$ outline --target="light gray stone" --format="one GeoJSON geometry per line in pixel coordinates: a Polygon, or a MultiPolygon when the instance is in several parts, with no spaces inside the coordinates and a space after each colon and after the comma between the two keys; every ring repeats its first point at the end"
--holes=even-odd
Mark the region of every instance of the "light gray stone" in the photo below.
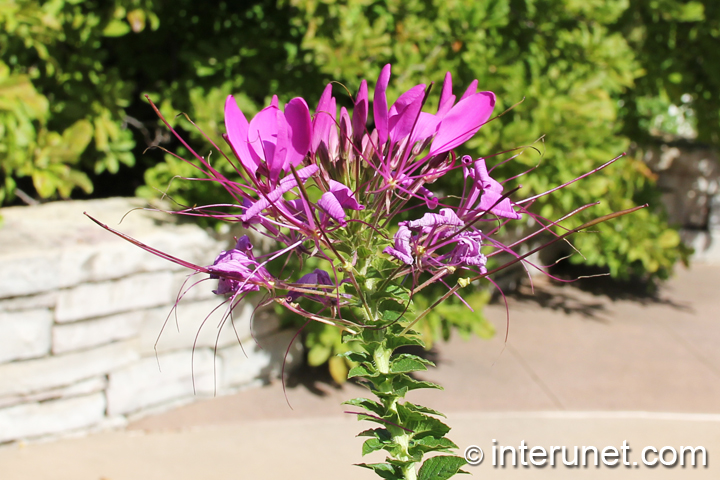
{"type": "Polygon", "coordinates": [[[128,311],[136,310],[169,304],[174,297],[172,292],[173,276],[172,272],[156,272],[135,275],[114,281],[91,284],[85,284],[60,292],[55,313],[55,320],[60,323],[68,322],[113,314],[128,311]]]}
{"type": "Polygon", "coordinates": [[[0,409],[0,443],[15,440],[35,437],[89,427],[102,421],[105,411],[106,404],[104,395],[100,392],[92,395],[40,403],[31,403],[8,408],[0,409]]]}
{"type": "Polygon", "coordinates": [[[53,399],[68,398],[93,393],[104,390],[107,385],[107,380],[105,376],[99,376],[78,382],[66,387],[56,388],[26,395],[19,395],[0,398],[0,408],[24,403],[39,402],[53,399]]]}
{"type": "Polygon", "coordinates": [[[42,294],[9,298],[0,301],[0,312],[10,312],[28,310],[34,310],[42,308],[54,308],[57,301],[57,292],[47,292],[42,294]]]}
{"type": "Polygon", "coordinates": [[[180,266],[149,253],[93,223],[82,212],[87,211],[110,226],[158,250],[199,265],[211,263],[224,244],[197,226],[188,224],[180,225],[175,223],[176,218],[170,215],[138,210],[129,212],[145,204],[139,199],[116,198],[88,201],[54,202],[38,206],[5,208],[0,211],[5,223],[0,230],[0,245],[4,245],[0,257],[0,298],[28,295],[81,284],[119,278],[138,272],[150,272],[169,269],[182,270],[180,266]]]}
{"type": "Polygon", "coordinates": [[[145,317],[149,311],[132,311],[92,320],[74,322],[67,324],[56,324],[52,330],[52,350],[54,354],[58,354],[76,350],[84,349],[138,336],[145,317]]]}
{"type": "Polygon", "coordinates": [[[0,313],[0,363],[13,360],[35,358],[49,353],[50,347],[50,335],[52,324],[52,313],[46,309],[15,312],[6,312],[0,313]]]}
{"type": "Polygon", "coordinates": [[[219,351],[219,355],[222,359],[222,371],[220,384],[223,389],[227,389],[253,383],[257,379],[266,380],[280,376],[282,368],[283,358],[286,362],[285,367],[286,375],[302,363],[303,355],[302,343],[298,338],[287,351],[295,332],[291,330],[284,330],[258,339],[258,343],[252,340],[245,343],[242,348],[238,346],[231,346],[219,351]]]}
{"type": "Polygon", "coordinates": [[[85,379],[109,373],[139,359],[137,341],[124,341],[85,351],[27,361],[16,362],[0,365],[0,397],[23,395],[64,386],[68,386],[85,379]]]}
{"type": "MultiPolygon", "coordinates": [[[[3,273],[0,277],[0,298],[13,297],[32,294],[45,291],[53,290],[59,287],[59,260],[56,254],[47,251],[33,252],[27,254],[14,251],[10,248],[0,253],[0,269],[3,273]]],[[[0,232],[9,228],[5,226],[0,232]]]]}
{"type": "Polygon", "coordinates": [[[107,391],[108,409],[108,416],[124,415],[156,405],[198,395],[208,395],[213,393],[216,387],[214,371],[214,364],[219,372],[221,368],[221,359],[217,357],[208,349],[196,349],[194,355],[189,351],[177,352],[146,358],[126,368],[114,372],[109,375],[109,383],[107,391]]]}
{"type": "Polygon", "coordinates": [[[208,300],[196,302],[180,302],[177,312],[171,311],[171,307],[165,307],[153,310],[147,315],[142,330],[141,337],[142,353],[147,354],[154,352],[156,347],[158,352],[165,352],[204,347],[219,348],[238,343],[238,336],[241,341],[247,340],[250,336],[250,317],[254,307],[249,303],[242,303],[235,308],[232,323],[226,315],[227,309],[226,305],[220,306],[224,299],[217,297],[208,300]]]}

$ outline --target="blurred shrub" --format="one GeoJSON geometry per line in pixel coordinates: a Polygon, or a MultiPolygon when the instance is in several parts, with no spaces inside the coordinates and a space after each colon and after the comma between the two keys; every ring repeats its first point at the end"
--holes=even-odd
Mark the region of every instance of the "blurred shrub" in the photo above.
{"type": "Polygon", "coordinates": [[[651,136],[668,134],[672,137],[695,138],[699,141],[717,146],[720,142],[720,19],[720,3],[714,0],[655,0],[648,2],[631,2],[613,27],[615,31],[620,32],[634,51],[644,72],[636,78],[634,87],[622,95],[623,104],[624,132],[634,140],[643,143],[655,141],[651,136]],[[678,120],[685,121],[678,125],[678,120]]]}
{"type": "MultiPolygon", "coordinates": [[[[308,25],[303,47],[312,50],[322,71],[355,89],[359,77],[376,75],[384,63],[391,62],[397,75],[390,84],[395,96],[416,83],[431,81],[441,82],[445,71],[452,71],[456,95],[461,95],[467,85],[476,77],[482,89],[494,90],[498,97],[497,114],[524,99],[523,103],[483,129],[472,145],[476,157],[532,143],[543,135],[541,156],[528,151],[502,168],[499,178],[507,178],[539,165],[538,169],[519,180],[527,197],[578,177],[628,149],[630,140],[620,134],[619,100],[643,73],[637,56],[622,34],[613,30],[628,7],[628,1],[529,0],[459,1],[395,0],[328,2],[312,0],[291,0],[300,13],[295,21],[308,25]]],[[[573,241],[587,258],[576,256],[571,260],[607,268],[615,278],[634,274],[652,278],[666,278],[677,260],[686,256],[677,233],[666,225],[652,177],[639,159],[629,158],[570,187],[538,200],[532,208],[546,218],[556,219],[583,204],[602,202],[565,225],[574,226],[591,218],[650,201],[653,210],[620,219],[600,227],[597,234],[578,235],[573,241]]],[[[460,185],[443,185],[448,192],[460,185]]],[[[432,106],[438,95],[437,91],[428,103],[432,106]]]]}
{"type": "Polygon", "coordinates": [[[74,188],[78,187],[88,194],[94,189],[90,176],[104,172],[117,173],[120,164],[131,165],[135,162],[132,134],[123,128],[124,108],[130,103],[131,84],[123,80],[121,71],[108,65],[108,51],[104,46],[111,39],[142,31],[148,23],[157,28],[157,18],[149,9],[151,2],[142,0],[88,1],[68,0],[13,0],[0,4],[0,83],[0,144],[1,202],[12,197],[18,178],[30,178],[35,191],[42,199],[55,195],[69,197],[74,188]]]}

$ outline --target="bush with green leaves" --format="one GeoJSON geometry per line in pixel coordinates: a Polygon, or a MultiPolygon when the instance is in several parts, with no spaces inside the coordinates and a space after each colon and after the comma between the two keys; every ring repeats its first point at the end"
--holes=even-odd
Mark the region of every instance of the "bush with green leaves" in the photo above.
{"type": "Polygon", "coordinates": [[[109,45],[123,37],[135,35],[147,28],[157,28],[158,20],[151,10],[152,2],[143,0],[117,0],[110,2],[67,0],[16,0],[5,2],[0,8],[0,83],[0,141],[4,147],[0,155],[0,175],[3,181],[0,190],[0,202],[12,199],[18,179],[31,179],[29,186],[40,198],[70,197],[76,187],[88,194],[94,190],[91,177],[105,172],[118,173],[121,164],[132,166],[135,162],[133,134],[124,127],[125,109],[131,102],[133,83],[123,78],[123,72],[112,65],[109,45]]]}
{"type": "MultiPolygon", "coordinates": [[[[570,180],[629,149],[630,139],[622,135],[619,100],[624,93],[632,91],[635,79],[642,75],[641,64],[627,39],[614,29],[629,5],[624,1],[498,1],[468,2],[383,0],[370,2],[319,2],[311,0],[295,0],[291,3],[301,12],[297,22],[308,25],[303,46],[314,52],[322,71],[352,86],[359,75],[375,73],[384,62],[391,62],[405,73],[395,87],[395,95],[415,82],[442,79],[442,71],[456,71],[461,82],[477,78],[481,86],[497,93],[501,111],[522,101],[499,119],[503,128],[488,129],[471,145],[476,156],[533,144],[541,154],[529,150],[502,168],[517,175],[540,164],[541,175],[531,174],[519,181],[528,195],[570,180]]],[[[611,226],[600,226],[598,232],[579,236],[575,243],[582,255],[572,256],[571,261],[604,267],[615,277],[634,275],[666,279],[677,259],[686,258],[678,233],[666,225],[652,176],[639,158],[630,157],[583,181],[582,188],[562,190],[558,195],[538,200],[541,215],[553,219],[573,205],[601,201],[593,213],[607,213],[641,203],[650,203],[653,209],[634,218],[620,219],[611,226]]],[[[577,217],[578,225],[589,218],[582,214],[577,217]]],[[[459,185],[445,185],[447,190],[456,191],[459,185]]]]}

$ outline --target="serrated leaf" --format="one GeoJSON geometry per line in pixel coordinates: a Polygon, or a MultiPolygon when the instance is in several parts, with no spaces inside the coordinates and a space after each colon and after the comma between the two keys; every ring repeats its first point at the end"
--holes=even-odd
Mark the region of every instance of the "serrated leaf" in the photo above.
{"type": "Polygon", "coordinates": [[[372,356],[368,353],[364,352],[348,351],[339,355],[355,363],[372,362],[372,356]]]}
{"type": "Polygon", "coordinates": [[[343,402],[343,404],[350,405],[362,408],[368,411],[376,414],[380,416],[384,415],[384,407],[379,403],[375,401],[360,397],[343,402]]]}
{"type": "Polygon", "coordinates": [[[386,450],[390,455],[397,456],[401,451],[401,447],[391,441],[391,436],[390,438],[389,433],[386,438],[379,438],[377,437],[368,439],[363,443],[362,450],[362,456],[364,456],[375,451],[386,450]]]}
{"type": "Polygon", "coordinates": [[[362,464],[355,464],[355,465],[373,470],[377,475],[386,480],[403,480],[404,476],[401,468],[397,466],[386,463],[382,463],[370,464],[360,463],[362,464]]]}
{"type": "Polygon", "coordinates": [[[377,428],[375,429],[368,429],[363,431],[356,435],[358,437],[377,437],[376,432],[382,430],[387,432],[387,430],[383,428],[377,428]]]}
{"type": "Polygon", "coordinates": [[[428,459],[425,461],[418,472],[418,480],[445,480],[450,478],[459,472],[460,468],[467,463],[464,458],[455,456],[437,456],[428,459]]]}
{"type": "Polygon", "coordinates": [[[399,395],[401,390],[404,390],[402,394],[403,395],[408,391],[416,389],[427,388],[443,390],[441,386],[431,382],[416,380],[404,374],[398,374],[393,380],[393,386],[397,394],[399,395]]]}
{"type": "Polygon", "coordinates": [[[349,372],[347,377],[348,379],[356,377],[378,377],[378,372],[374,368],[364,365],[359,365],[352,368],[349,372]]]}
{"type": "Polygon", "coordinates": [[[412,335],[401,336],[395,336],[388,338],[386,344],[388,349],[394,350],[402,346],[419,346],[425,349],[425,344],[419,337],[412,335]]]}
{"type": "Polygon", "coordinates": [[[417,405],[410,402],[406,402],[402,405],[406,408],[415,412],[428,414],[437,415],[443,417],[447,417],[443,413],[425,406],[417,405]]]}
{"type": "Polygon", "coordinates": [[[420,459],[425,454],[429,452],[439,452],[452,453],[451,450],[458,448],[456,444],[447,438],[438,438],[431,436],[427,436],[411,442],[408,451],[414,458],[420,459]]]}
{"type": "Polygon", "coordinates": [[[413,431],[413,439],[419,439],[428,436],[433,436],[437,438],[443,438],[451,429],[440,420],[422,413],[415,412],[407,408],[403,405],[398,405],[398,412],[400,415],[402,425],[407,428],[413,431]]]}
{"type": "Polygon", "coordinates": [[[427,366],[435,367],[435,364],[431,361],[415,355],[402,353],[404,354],[396,354],[391,360],[390,368],[392,373],[407,373],[417,371],[423,371],[427,370],[427,366]]]}
{"type": "Polygon", "coordinates": [[[391,363],[390,368],[390,373],[407,373],[419,371],[424,371],[428,368],[421,362],[414,359],[408,358],[401,358],[391,363]]]}

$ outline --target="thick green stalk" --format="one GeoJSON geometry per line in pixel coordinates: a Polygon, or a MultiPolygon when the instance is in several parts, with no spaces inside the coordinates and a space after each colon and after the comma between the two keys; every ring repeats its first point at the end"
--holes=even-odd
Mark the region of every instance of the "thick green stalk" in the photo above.
{"type": "MultiPolygon", "coordinates": [[[[442,388],[437,385],[415,379],[409,375],[435,366],[432,362],[408,353],[397,353],[397,348],[401,346],[421,346],[422,342],[414,331],[403,332],[405,322],[390,322],[367,329],[356,335],[346,335],[345,341],[353,341],[362,346],[363,352],[349,352],[345,356],[358,364],[349,373],[348,377],[356,379],[370,390],[378,399],[356,398],[345,403],[366,409],[367,414],[358,416],[360,419],[377,423],[380,427],[364,431],[359,435],[370,437],[363,445],[363,455],[379,450],[385,450],[388,455],[384,463],[359,465],[373,470],[385,479],[414,480],[447,479],[454,475],[465,463],[464,459],[454,456],[435,457],[427,462],[433,463],[426,469],[423,460],[424,454],[431,452],[449,452],[458,447],[444,436],[450,429],[436,417],[442,414],[429,408],[407,402],[404,397],[408,391],[421,388],[442,388]]],[[[378,318],[393,317],[387,312],[378,312],[378,318]]]]}

